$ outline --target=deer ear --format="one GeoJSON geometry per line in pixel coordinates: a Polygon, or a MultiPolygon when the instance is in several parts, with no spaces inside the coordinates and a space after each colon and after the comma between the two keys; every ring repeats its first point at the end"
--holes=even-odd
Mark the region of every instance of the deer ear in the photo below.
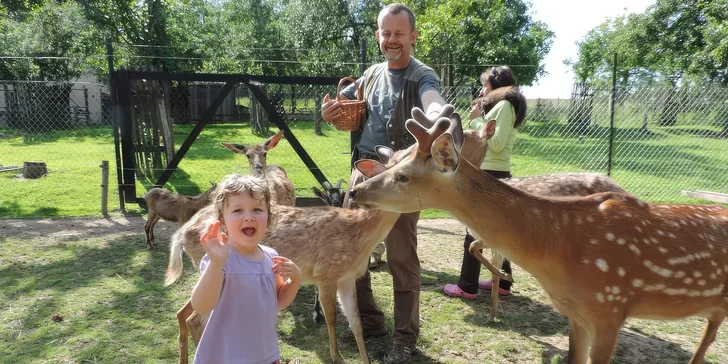
{"type": "Polygon", "coordinates": [[[378,156],[383,163],[388,163],[390,159],[394,154],[395,153],[393,149],[389,147],[379,145],[375,147],[375,150],[378,156]]]}
{"type": "Polygon", "coordinates": [[[268,139],[264,144],[265,150],[267,151],[274,148],[278,143],[280,140],[282,135],[282,131],[279,131],[278,133],[268,139]]]}
{"type": "Polygon", "coordinates": [[[221,142],[221,145],[230,150],[238,154],[245,154],[247,151],[247,147],[241,144],[235,144],[223,142],[221,142]]]}
{"type": "Polygon", "coordinates": [[[438,137],[431,146],[431,155],[434,162],[438,168],[442,173],[454,173],[458,168],[460,160],[460,155],[457,149],[452,135],[448,133],[445,133],[438,137]]]}
{"type": "Polygon", "coordinates": [[[496,121],[497,120],[490,120],[481,128],[480,133],[481,138],[483,138],[487,140],[493,137],[495,133],[496,121]]]}
{"type": "Polygon", "coordinates": [[[464,132],[462,126],[462,121],[461,117],[459,113],[454,113],[451,117],[451,123],[454,123],[453,127],[449,129],[451,134],[452,134],[454,142],[459,151],[462,149],[464,141],[464,132]]]}
{"type": "Polygon", "coordinates": [[[368,159],[363,159],[355,162],[355,168],[365,176],[368,178],[372,178],[386,171],[387,170],[383,164],[377,161],[372,160],[368,159]]]}

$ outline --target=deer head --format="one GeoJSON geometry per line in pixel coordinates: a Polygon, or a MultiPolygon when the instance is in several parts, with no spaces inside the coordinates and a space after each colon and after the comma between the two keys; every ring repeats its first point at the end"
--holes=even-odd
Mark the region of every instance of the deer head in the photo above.
{"type": "Polygon", "coordinates": [[[312,187],[313,193],[328,205],[336,207],[342,207],[344,195],[345,191],[341,187],[344,180],[340,179],[337,182],[336,186],[332,186],[327,180],[322,185],[322,190],[316,187],[312,187]]]}
{"type": "Polygon", "coordinates": [[[267,165],[266,159],[268,151],[276,146],[280,140],[282,135],[282,131],[269,138],[263,143],[247,147],[241,144],[237,144],[221,142],[221,145],[235,153],[245,155],[247,158],[253,175],[257,177],[265,177],[265,172],[267,165]]]}
{"type": "MultiPolygon", "coordinates": [[[[419,211],[424,208],[440,206],[437,194],[421,194],[419,190],[429,190],[436,186],[449,183],[463,160],[461,154],[465,138],[459,116],[455,114],[451,117],[441,117],[427,130],[423,125],[430,124],[431,120],[426,119],[420,109],[414,108],[412,114],[415,119],[406,120],[406,128],[416,138],[417,143],[400,156],[396,162],[388,169],[368,161],[357,161],[356,168],[370,179],[355,187],[353,191],[353,201],[358,205],[378,209],[382,207],[381,202],[386,201],[386,209],[397,212],[404,213],[419,211]]],[[[494,133],[495,123],[490,121],[484,128],[481,140],[485,140],[494,133]]],[[[474,142],[480,138],[481,134],[468,133],[474,142]]],[[[468,151],[476,155],[477,146],[473,145],[468,151]]]]}

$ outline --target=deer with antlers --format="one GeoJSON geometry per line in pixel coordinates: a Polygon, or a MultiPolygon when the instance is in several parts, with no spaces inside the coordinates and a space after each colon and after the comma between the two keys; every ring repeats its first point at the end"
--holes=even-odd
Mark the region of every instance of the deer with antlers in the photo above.
{"type": "MultiPolygon", "coordinates": [[[[526,270],[540,282],[556,309],[570,319],[568,363],[608,363],[615,348],[619,332],[627,318],[678,319],[690,316],[705,317],[708,322],[700,343],[689,363],[701,363],[728,311],[728,294],[725,289],[728,276],[728,210],[720,206],[649,204],[627,194],[610,192],[575,198],[552,198],[535,196],[512,187],[484,173],[462,158],[463,133],[461,125],[441,117],[429,130],[413,119],[407,121],[407,129],[418,139],[414,151],[387,170],[373,161],[358,161],[357,168],[370,178],[353,189],[353,201],[359,205],[404,213],[430,208],[448,211],[472,230],[479,239],[526,270]],[[525,221],[529,224],[512,224],[512,221],[525,221]]],[[[489,122],[485,128],[489,134],[495,125],[489,122]]]]}

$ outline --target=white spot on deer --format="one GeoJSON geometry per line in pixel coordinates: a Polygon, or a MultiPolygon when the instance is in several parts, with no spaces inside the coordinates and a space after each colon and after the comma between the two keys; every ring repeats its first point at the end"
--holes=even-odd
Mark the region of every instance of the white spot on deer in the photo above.
{"type": "Polygon", "coordinates": [[[620,238],[617,239],[617,243],[620,245],[624,245],[626,242],[626,240],[625,239],[620,237],[620,238]]]}
{"type": "Polygon", "coordinates": [[[659,247],[658,250],[663,254],[667,254],[668,252],[668,250],[667,249],[663,247],[659,247]]]}
{"type": "Polygon", "coordinates": [[[664,236],[665,234],[663,231],[658,229],[657,231],[656,229],[657,234],[661,236],[664,236]]]}
{"type": "Polygon", "coordinates": [[[645,245],[649,245],[650,243],[649,239],[647,238],[643,238],[643,243],[644,241],[645,245]]]}
{"type": "Polygon", "coordinates": [[[608,295],[607,296],[607,301],[612,302],[614,299],[614,295],[610,294],[608,295]]]}
{"type": "Polygon", "coordinates": [[[702,277],[702,273],[699,271],[695,271],[694,270],[693,275],[696,278],[700,278],[702,277]]]}
{"type": "Polygon", "coordinates": [[[638,256],[642,255],[641,254],[641,251],[633,244],[629,244],[628,246],[630,250],[631,250],[638,256]]]}
{"type": "Polygon", "coordinates": [[[672,277],[673,273],[673,271],[669,269],[665,268],[660,268],[658,272],[657,273],[662,276],[667,278],[672,277]]]}
{"type": "Polygon", "coordinates": [[[722,271],[719,267],[716,271],[717,276],[718,275],[722,274],[722,271]]]}
{"type": "Polygon", "coordinates": [[[648,224],[648,222],[646,220],[642,220],[641,222],[643,226],[647,226],[648,224]]]}
{"type": "Polygon", "coordinates": [[[679,249],[684,252],[687,252],[686,248],[682,246],[679,246],[679,249]]]}
{"type": "Polygon", "coordinates": [[[618,274],[620,277],[624,277],[626,274],[625,269],[621,267],[618,267],[618,274]]]}
{"type": "Polygon", "coordinates": [[[604,303],[605,301],[604,295],[601,293],[596,293],[595,298],[596,296],[596,300],[600,303],[604,303]]]}
{"type": "Polygon", "coordinates": [[[635,228],[638,232],[642,232],[642,228],[638,226],[635,226],[635,228]]]}
{"type": "Polygon", "coordinates": [[[634,216],[630,213],[628,212],[625,212],[624,215],[625,217],[630,218],[634,216]]]}
{"type": "Polygon", "coordinates": [[[577,215],[576,219],[576,223],[579,225],[583,224],[583,217],[582,219],[581,215],[577,215]]]}
{"type": "MultiPolygon", "coordinates": [[[[623,302],[621,303],[625,303],[629,300],[628,299],[627,297],[623,297],[621,301],[623,302]]],[[[633,292],[630,293],[633,294],[633,292]]]]}
{"type": "Polygon", "coordinates": [[[674,273],[673,277],[679,279],[685,277],[686,273],[682,271],[678,271],[674,273]]]}
{"type": "Polygon", "coordinates": [[[681,224],[687,226],[688,224],[689,223],[685,220],[681,220],[681,224]]]}
{"type": "Polygon", "coordinates": [[[661,291],[665,289],[667,287],[663,284],[659,284],[655,285],[647,285],[643,288],[644,290],[649,292],[656,291],[661,291]]]}
{"type": "Polygon", "coordinates": [[[720,285],[711,290],[704,290],[703,292],[703,296],[709,297],[712,296],[716,296],[722,293],[724,286],[723,284],[720,285]]]}
{"type": "Polygon", "coordinates": [[[586,219],[589,223],[592,223],[596,220],[591,216],[587,216],[586,219]]]}
{"type": "Polygon", "coordinates": [[[620,311],[619,308],[615,307],[614,307],[612,311],[614,313],[618,313],[620,311]]]}
{"type": "Polygon", "coordinates": [[[637,204],[641,207],[644,207],[646,204],[642,201],[641,200],[637,200],[637,204]]]}
{"type": "Polygon", "coordinates": [[[680,289],[672,288],[667,288],[663,290],[664,293],[670,295],[683,295],[688,293],[688,292],[687,288],[678,288],[680,289]]]}
{"type": "Polygon", "coordinates": [[[650,237],[650,239],[652,242],[657,244],[658,242],[659,244],[659,240],[654,237],[650,237]]]}
{"type": "Polygon", "coordinates": [[[605,292],[610,293],[611,293],[611,286],[606,286],[605,288],[605,292]]]}
{"type": "Polygon", "coordinates": [[[697,290],[692,290],[687,294],[691,297],[698,297],[702,295],[702,292],[697,290]]]}
{"type": "Polygon", "coordinates": [[[617,286],[613,286],[612,289],[612,293],[616,295],[618,295],[621,291],[619,287],[617,286]]]}
{"type": "Polygon", "coordinates": [[[668,235],[667,236],[671,238],[676,238],[676,235],[674,233],[670,232],[666,234],[668,235]]]}
{"type": "Polygon", "coordinates": [[[710,263],[712,266],[717,267],[717,263],[713,260],[711,260],[710,263]]]}
{"type": "MultiPolygon", "coordinates": [[[[639,288],[643,286],[644,284],[644,282],[640,279],[633,279],[632,282],[632,286],[636,288],[639,288]]],[[[633,292],[630,293],[634,294],[633,292]]]]}
{"type": "Polygon", "coordinates": [[[596,239],[590,239],[590,243],[596,245],[598,242],[596,239]]]}
{"type": "Polygon", "coordinates": [[[586,266],[587,265],[591,262],[587,259],[584,259],[583,262],[586,266]]]}
{"type": "Polygon", "coordinates": [[[607,262],[603,259],[600,258],[595,261],[596,266],[602,271],[605,272],[607,272],[609,268],[607,262]]]}
{"type": "Polygon", "coordinates": [[[613,241],[615,240],[615,236],[614,234],[610,232],[605,234],[605,238],[609,241],[613,241]]]}
{"type": "Polygon", "coordinates": [[[669,265],[684,264],[688,263],[693,260],[697,258],[698,257],[692,254],[688,254],[688,255],[681,257],[677,257],[668,259],[668,261],[667,261],[669,265]]]}
{"type": "Polygon", "coordinates": [[[686,278],[682,281],[686,284],[691,284],[693,281],[693,279],[689,277],[686,278]]]}
{"type": "Polygon", "coordinates": [[[710,278],[712,279],[716,279],[717,277],[715,273],[711,273],[710,278]]]}
{"type": "Polygon", "coordinates": [[[707,281],[700,279],[702,280],[698,280],[697,283],[697,284],[701,286],[705,286],[706,282],[707,281]]]}

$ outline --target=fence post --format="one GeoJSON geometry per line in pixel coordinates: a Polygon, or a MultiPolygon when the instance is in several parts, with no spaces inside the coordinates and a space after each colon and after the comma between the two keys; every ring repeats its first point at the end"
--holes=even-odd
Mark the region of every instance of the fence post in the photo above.
{"type": "Polygon", "coordinates": [[[101,194],[101,211],[103,216],[108,216],[108,206],[107,202],[108,196],[108,160],[103,160],[100,166],[102,170],[101,194]]]}
{"type": "Polygon", "coordinates": [[[120,147],[119,122],[120,118],[119,113],[116,76],[114,69],[114,59],[112,43],[110,38],[106,38],[106,45],[109,79],[109,89],[111,100],[111,116],[115,147],[115,155],[117,175],[119,206],[121,212],[125,213],[125,204],[123,192],[122,168],[120,147]]]}
{"type": "Polygon", "coordinates": [[[615,111],[616,89],[616,81],[617,59],[617,53],[615,52],[613,56],[612,88],[611,92],[610,113],[610,127],[609,140],[608,163],[608,171],[607,175],[611,177],[611,172],[613,160],[614,129],[614,115],[615,111]]]}
{"type": "Polygon", "coordinates": [[[91,124],[90,119],[90,115],[88,93],[88,89],[84,84],[83,88],[84,96],[85,112],[86,124],[89,125],[91,124]]]}

